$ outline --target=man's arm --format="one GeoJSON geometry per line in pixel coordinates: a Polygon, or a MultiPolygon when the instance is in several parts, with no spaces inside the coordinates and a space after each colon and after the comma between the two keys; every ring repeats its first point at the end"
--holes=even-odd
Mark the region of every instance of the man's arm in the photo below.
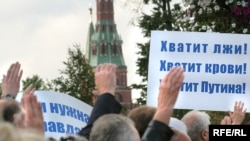
{"type": "Polygon", "coordinates": [[[115,95],[116,81],[116,65],[110,64],[100,64],[102,65],[98,65],[95,69],[95,82],[97,89],[99,93],[99,96],[94,106],[88,122],[86,126],[83,128],[81,130],[78,134],[79,135],[85,136],[88,140],[94,122],[101,116],[105,114],[114,113],[120,113],[121,109],[121,107],[120,103],[118,103],[114,96],[115,95]]]}
{"type": "Polygon", "coordinates": [[[229,117],[228,115],[224,116],[224,117],[221,121],[221,125],[240,125],[243,121],[245,117],[246,111],[248,109],[244,108],[244,103],[240,101],[236,101],[234,105],[234,110],[233,112],[229,111],[229,117]]]}
{"type": "Polygon", "coordinates": [[[153,119],[146,130],[142,138],[142,141],[152,141],[150,140],[159,141],[166,141],[170,140],[173,134],[173,132],[168,126],[173,110],[175,104],[178,96],[180,87],[184,79],[183,69],[179,67],[174,67],[176,68],[172,68],[168,74],[164,76],[161,82],[159,92],[158,101],[158,105],[157,110],[153,118],[153,119]]]}
{"type": "Polygon", "coordinates": [[[93,126],[93,124],[100,116],[111,113],[120,113],[121,109],[121,105],[117,101],[112,94],[108,93],[105,93],[100,96],[99,96],[95,105],[90,116],[90,118],[87,124],[84,128],[82,128],[78,134],[79,135],[86,137],[88,140],[91,130],[93,126]]]}
{"type": "Polygon", "coordinates": [[[23,109],[23,114],[21,119],[19,114],[15,114],[14,117],[16,122],[16,126],[21,130],[19,131],[29,131],[36,132],[40,134],[44,135],[44,122],[41,104],[40,103],[37,99],[37,98],[34,94],[35,90],[30,84],[30,86],[25,89],[27,90],[24,90],[21,101],[21,105],[23,109]]]}

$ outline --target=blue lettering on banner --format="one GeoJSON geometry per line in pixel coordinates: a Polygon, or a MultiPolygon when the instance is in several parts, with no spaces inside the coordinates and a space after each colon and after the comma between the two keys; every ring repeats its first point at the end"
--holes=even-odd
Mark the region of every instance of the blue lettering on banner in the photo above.
{"type": "Polygon", "coordinates": [[[58,104],[54,103],[50,103],[50,107],[51,113],[57,113],[58,114],[59,113],[58,104]]]}
{"type": "Polygon", "coordinates": [[[75,133],[81,132],[80,131],[81,129],[77,127],[74,128],[75,133]]]}
{"type": "Polygon", "coordinates": [[[207,73],[218,74],[216,73],[227,74],[246,74],[247,70],[247,63],[242,63],[244,64],[233,65],[235,64],[205,64],[205,72],[207,73]]]}
{"type": "Polygon", "coordinates": [[[66,128],[66,133],[69,134],[74,134],[74,127],[71,125],[67,125],[66,128]]]}
{"type": "Polygon", "coordinates": [[[47,132],[52,132],[71,134],[77,134],[80,130],[80,128],[78,127],[74,127],[74,126],[69,124],[65,124],[61,122],[57,122],[51,121],[48,122],[44,121],[44,131],[47,132]]]}
{"type": "Polygon", "coordinates": [[[48,126],[48,131],[51,132],[57,132],[56,128],[57,130],[56,125],[56,123],[51,121],[49,123],[48,121],[48,125],[47,128],[48,126]]]}
{"type": "Polygon", "coordinates": [[[214,49],[213,53],[224,54],[247,54],[247,43],[246,43],[242,45],[225,44],[214,44],[214,49]]]}
{"type": "Polygon", "coordinates": [[[84,119],[85,123],[88,123],[89,117],[89,115],[85,114],[84,115],[84,119]]]}
{"type": "Polygon", "coordinates": [[[59,111],[60,115],[65,116],[65,105],[59,104],[58,103],[59,111]]]}
{"type": "Polygon", "coordinates": [[[64,124],[59,122],[56,122],[57,130],[59,133],[65,133],[64,124]]]}
{"type": "Polygon", "coordinates": [[[181,91],[190,92],[197,92],[199,83],[193,83],[183,82],[181,86],[181,91]]]}
{"type": "Polygon", "coordinates": [[[42,112],[45,113],[47,112],[46,105],[46,103],[42,102],[41,101],[42,112]]]}
{"type": "Polygon", "coordinates": [[[211,94],[217,94],[215,93],[222,94],[245,94],[246,88],[246,83],[238,84],[227,84],[215,83],[211,83],[207,81],[201,81],[201,83],[195,82],[183,82],[180,89],[181,92],[199,92],[211,94]]]}
{"type": "Polygon", "coordinates": [[[73,118],[77,119],[76,111],[78,111],[76,109],[68,106],[66,106],[66,110],[67,116],[73,117],[73,118]]]}
{"type": "Polygon", "coordinates": [[[47,130],[48,126],[47,128],[47,124],[44,120],[44,132],[45,132],[49,131],[47,130]]]}
{"type": "Polygon", "coordinates": [[[168,44],[168,41],[164,40],[162,40],[161,43],[161,52],[185,52],[202,53],[206,53],[207,51],[208,44],[204,43],[175,43],[169,42],[168,44]]]}
{"type": "Polygon", "coordinates": [[[245,94],[246,87],[246,83],[238,84],[226,84],[214,83],[210,83],[207,81],[202,81],[201,84],[201,92],[206,93],[212,94],[216,93],[220,93],[224,94],[222,93],[231,94],[245,94]]]}
{"type": "Polygon", "coordinates": [[[201,68],[202,64],[200,63],[194,63],[178,62],[174,62],[176,63],[170,62],[166,62],[166,60],[160,60],[160,71],[169,71],[172,67],[179,66],[183,67],[184,71],[187,72],[200,72],[201,70],[201,68]]]}
{"type": "Polygon", "coordinates": [[[50,111],[51,113],[60,114],[62,116],[73,117],[71,118],[77,119],[83,122],[87,123],[89,119],[89,115],[78,110],[72,107],[66,105],[55,103],[51,103],[49,104],[50,106],[50,111]]]}

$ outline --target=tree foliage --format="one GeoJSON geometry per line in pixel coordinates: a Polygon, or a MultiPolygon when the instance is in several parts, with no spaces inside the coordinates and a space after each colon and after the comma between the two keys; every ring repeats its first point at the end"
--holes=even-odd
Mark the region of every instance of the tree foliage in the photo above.
{"type": "Polygon", "coordinates": [[[48,90],[48,88],[46,84],[42,78],[41,79],[38,75],[34,75],[31,77],[27,77],[26,79],[22,80],[22,84],[23,86],[22,90],[24,90],[30,85],[32,85],[35,89],[36,90],[48,90]]]}
{"type": "MultiPolygon", "coordinates": [[[[172,23],[175,23],[174,19],[171,13],[170,6],[170,0],[159,0],[161,1],[152,0],[151,2],[154,6],[151,12],[151,14],[142,13],[138,20],[138,26],[141,28],[143,36],[149,40],[145,43],[137,43],[137,46],[139,50],[137,53],[139,57],[138,58],[136,63],[138,70],[137,68],[137,73],[142,79],[142,83],[140,84],[132,84],[132,88],[141,90],[141,97],[137,99],[138,104],[144,105],[146,102],[147,82],[148,78],[148,72],[149,52],[150,40],[151,30],[180,30],[177,28],[173,29],[173,27],[172,23]]],[[[148,4],[150,1],[148,0],[144,0],[144,4],[148,4]]]]}
{"type": "Polygon", "coordinates": [[[94,76],[93,69],[88,63],[88,62],[80,48],[80,45],[76,44],[72,46],[74,47],[68,49],[68,56],[67,60],[62,63],[65,65],[65,69],[59,70],[61,75],[57,78],[48,83],[48,87],[56,91],[63,92],[61,93],[66,93],[89,104],[91,104],[92,98],[92,91],[93,91],[95,87],[94,80],[94,76]]]}
{"type": "Polygon", "coordinates": [[[250,1],[246,0],[184,0],[182,9],[178,12],[181,18],[177,19],[177,25],[184,31],[191,31],[208,32],[231,33],[250,34],[250,1]]]}

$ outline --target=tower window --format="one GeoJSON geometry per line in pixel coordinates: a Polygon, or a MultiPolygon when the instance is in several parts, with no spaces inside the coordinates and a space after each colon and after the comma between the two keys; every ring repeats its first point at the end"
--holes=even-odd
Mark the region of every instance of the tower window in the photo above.
{"type": "Polygon", "coordinates": [[[96,31],[97,33],[99,29],[99,25],[96,25],[96,31]]]}
{"type": "Polygon", "coordinates": [[[115,44],[113,47],[113,54],[115,54],[116,56],[117,52],[117,46],[115,44]]]}
{"type": "Polygon", "coordinates": [[[101,55],[107,55],[107,43],[103,41],[100,45],[100,49],[101,51],[100,50],[101,55]]]}
{"type": "Polygon", "coordinates": [[[116,50],[117,50],[117,54],[121,54],[121,45],[117,45],[116,50]]]}
{"type": "Polygon", "coordinates": [[[105,32],[106,30],[106,25],[102,25],[102,32],[105,32]]]}
{"type": "Polygon", "coordinates": [[[113,25],[109,25],[109,31],[112,32],[113,32],[113,25]]]}
{"type": "Polygon", "coordinates": [[[92,55],[96,55],[97,50],[95,44],[92,44],[91,47],[92,51],[92,55]]]}
{"type": "Polygon", "coordinates": [[[102,1],[101,6],[101,12],[104,12],[104,3],[102,1]]]}

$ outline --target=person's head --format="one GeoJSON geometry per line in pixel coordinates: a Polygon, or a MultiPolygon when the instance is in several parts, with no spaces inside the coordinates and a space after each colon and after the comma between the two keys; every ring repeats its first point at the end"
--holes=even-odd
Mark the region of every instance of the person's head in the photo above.
{"type": "Polygon", "coordinates": [[[37,134],[36,132],[30,131],[29,132],[25,131],[18,130],[13,126],[14,125],[8,122],[1,122],[0,125],[0,141],[49,141],[41,134],[37,134]]]}
{"type": "Polygon", "coordinates": [[[144,105],[145,106],[141,106],[137,108],[132,109],[127,115],[127,117],[128,117],[134,121],[136,129],[137,129],[140,135],[141,138],[144,133],[149,123],[153,118],[154,115],[156,111],[156,108],[154,107],[152,107],[144,105]]]}
{"type": "Polygon", "coordinates": [[[39,134],[36,132],[28,131],[30,132],[23,132],[19,133],[19,140],[17,141],[49,141],[44,135],[40,134],[39,134]]]}
{"type": "Polygon", "coordinates": [[[0,117],[1,115],[0,119],[5,122],[8,122],[13,124],[22,118],[23,114],[23,113],[20,103],[19,103],[16,101],[12,99],[0,99],[0,117]]]}
{"type": "Polygon", "coordinates": [[[192,141],[208,141],[209,139],[209,132],[208,134],[210,121],[210,116],[205,112],[194,110],[192,111],[190,111],[183,116],[181,120],[186,124],[188,132],[188,134],[190,137],[192,141]]]}
{"type": "Polygon", "coordinates": [[[7,122],[0,122],[0,141],[18,141],[19,138],[17,133],[16,135],[16,131],[12,124],[11,124],[7,122]]]}
{"type": "MultiPolygon", "coordinates": [[[[60,140],[61,141],[88,141],[88,139],[82,136],[76,135],[69,135],[65,137],[61,137],[60,140]]],[[[51,139],[50,141],[52,141],[51,139]]]]}
{"type": "Polygon", "coordinates": [[[187,134],[187,128],[184,122],[178,119],[179,118],[171,117],[169,122],[169,126],[173,128],[178,130],[179,131],[185,133],[183,134],[187,134]]]}
{"type": "Polygon", "coordinates": [[[191,141],[191,138],[185,133],[177,129],[173,128],[172,129],[172,130],[174,133],[170,140],[171,141],[191,141]]]}
{"type": "Polygon", "coordinates": [[[134,125],[133,121],[125,116],[117,114],[107,114],[102,116],[95,121],[90,133],[90,136],[89,141],[140,141],[140,138],[138,133],[134,125]]]}

